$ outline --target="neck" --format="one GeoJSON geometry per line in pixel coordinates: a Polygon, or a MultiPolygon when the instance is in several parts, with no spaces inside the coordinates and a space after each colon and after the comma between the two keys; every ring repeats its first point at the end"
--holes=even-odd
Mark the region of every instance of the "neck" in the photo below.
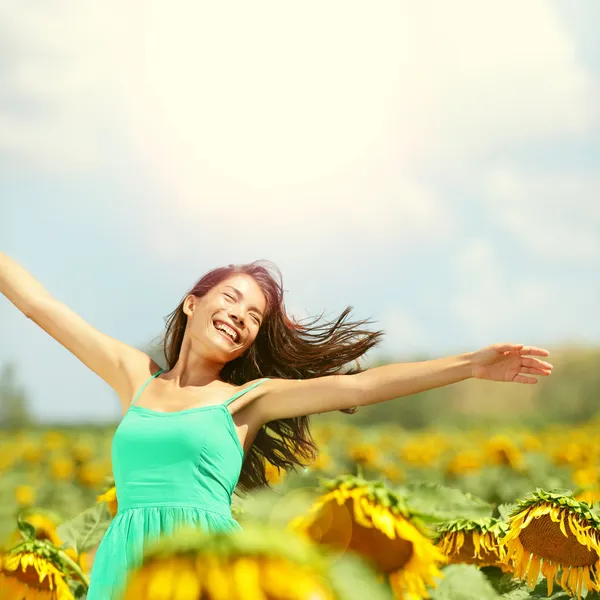
{"type": "Polygon", "coordinates": [[[215,381],[221,381],[219,374],[224,365],[223,363],[207,359],[206,354],[201,352],[194,348],[187,337],[184,337],[180,353],[177,361],[173,368],[161,378],[171,380],[180,387],[193,386],[203,386],[215,381]]]}

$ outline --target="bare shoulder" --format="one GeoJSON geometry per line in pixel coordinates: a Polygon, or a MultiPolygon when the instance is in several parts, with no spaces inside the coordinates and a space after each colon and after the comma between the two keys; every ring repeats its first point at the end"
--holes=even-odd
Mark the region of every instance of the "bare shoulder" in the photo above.
{"type": "Polygon", "coordinates": [[[127,360],[123,366],[126,376],[125,383],[121,389],[116,390],[120,400],[123,414],[128,410],[134,395],[147,379],[156,373],[161,367],[147,354],[141,351],[133,349],[133,352],[128,353],[127,360]]]}

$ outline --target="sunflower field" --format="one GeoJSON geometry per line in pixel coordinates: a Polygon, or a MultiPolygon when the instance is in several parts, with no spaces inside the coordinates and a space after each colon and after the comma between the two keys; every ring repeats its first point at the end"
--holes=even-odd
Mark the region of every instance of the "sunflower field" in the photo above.
{"type": "MultiPolygon", "coordinates": [[[[147,548],[143,564],[130,574],[122,600],[353,600],[366,599],[499,600],[600,598],[600,457],[599,416],[576,422],[557,419],[536,427],[519,418],[474,426],[454,423],[411,429],[401,426],[402,419],[366,423],[339,414],[329,419],[316,418],[311,429],[320,451],[314,462],[287,474],[266,464],[270,488],[234,498],[233,513],[244,529],[234,533],[211,534],[183,529],[147,548]]],[[[84,600],[97,546],[119,508],[112,478],[110,455],[114,427],[33,427],[4,432],[0,442],[0,600],[84,600]]]]}

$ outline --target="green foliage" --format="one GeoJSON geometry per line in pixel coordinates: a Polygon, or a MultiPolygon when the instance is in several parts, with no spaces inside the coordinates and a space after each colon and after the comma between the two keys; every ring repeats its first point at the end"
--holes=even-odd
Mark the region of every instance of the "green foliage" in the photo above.
{"type": "Polygon", "coordinates": [[[336,592],[340,600],[392,600],[394,596],[387,582],[379,579],[365,561],[354,555],[347,553],[332,561],[329,570],[329,574],[336,592]]]}
{"type": "Polygon", "coordinates": [[[521,472],[514,469],[507,465],[491,465],[476,473],[468,474],[462,476],[453,481],[453,485],[476,496],[484,498],[494,504],[511,503],[515,498],[524,496],[537,487],[543,487],[550,489],[567,487],[571,481],[571,471],[565,467],[561,468],[552,464],[548,457],[544,456],[533,455],[527,457],[527,467],[521,472]]]}
{"type": "MultiPolygon", "coordinates": [[[[547,596],[547,584],[545,578],[532,590],[521,581],[513,579],[510,575],[502,573],[498,568],[488,567],[480,569],[471,565],[449,565],[442,570],[444,577],[436,589],[431,591],[431,600],[571,600],[572,596],[563,590],[555,588],[551,595],[547,596]]],[[[581,597],[591,600],[598,598],[597,594],[588,594],[586,597],[585,590],[581,597]]]]}
{"type": "Polygon", "coordinates": [[[457,489],[447,487],[431,482],[416,482],[396,487],[394,491],[404,497],[409,508],[423,518],[436,521],[444,521],[452,519],[463,519],[474,520],[492,516],[493,506],[481,499],[457,489]]]}
{"type": "Polygon", "coordinates": [[[72,519],[61,524],[57,529],[57,534],[63,541],[65,546],[72,547],[79,553],[87,552],[99,544],[110,524],[111,520],[111,516],[105,503],[101,502],[79,514],[72,519]]]}
{"type": "Polygon", "coordinates": [[[473,565],[449,565],[442,570],[444,576],[441,580],[436,589],[432,590],[431,595],[431,600],[498,600],[502,597],[493,587],[482,571],[473,565]]]}

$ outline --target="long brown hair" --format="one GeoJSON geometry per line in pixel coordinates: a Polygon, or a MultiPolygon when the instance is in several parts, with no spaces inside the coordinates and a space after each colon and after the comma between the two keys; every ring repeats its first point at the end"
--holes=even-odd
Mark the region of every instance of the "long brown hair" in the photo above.
{"type": "MultiPolygon", "coordinates": [[[[266,313],[255,341],[244,354],[226,364],[219,373],[222,380],[237,386],[258,378],[307,379],[341,373],[351,374],[362,371],[358,359],[381,340],[384,331],[370,331],[363,328],[370,320],[347,321],[353,307],[347,307],[335,320],[319,323],[322,315],[307,319],[308,323],[293,322],[286,313],[283,298],[283,281],[279,270],[271,261],[259,260],[251,263],[217,268],[205,274],[188,293],[200,297],[227,278],[237,274],[245,274],[253,277],[264,293],[267,301],[266,313]],[[354,360],[355,366],[347,368],[354,360]]],[[[265,473],[265,460],[284,470],[294,469],[313,460],[317,454],[317,447],[310,433],[308,416],[274,420],[261,428],[245,458],[236,490],[246,491],[268,485],[265,473]]],[[[179,357],[187,320],[183,307],[184,297],[178,307],[167,316],[163,342],[165,358],[169,369],[173,368],[179,357]]],[[[356,408],[342,410],[351,414],[356,408]]]]}

